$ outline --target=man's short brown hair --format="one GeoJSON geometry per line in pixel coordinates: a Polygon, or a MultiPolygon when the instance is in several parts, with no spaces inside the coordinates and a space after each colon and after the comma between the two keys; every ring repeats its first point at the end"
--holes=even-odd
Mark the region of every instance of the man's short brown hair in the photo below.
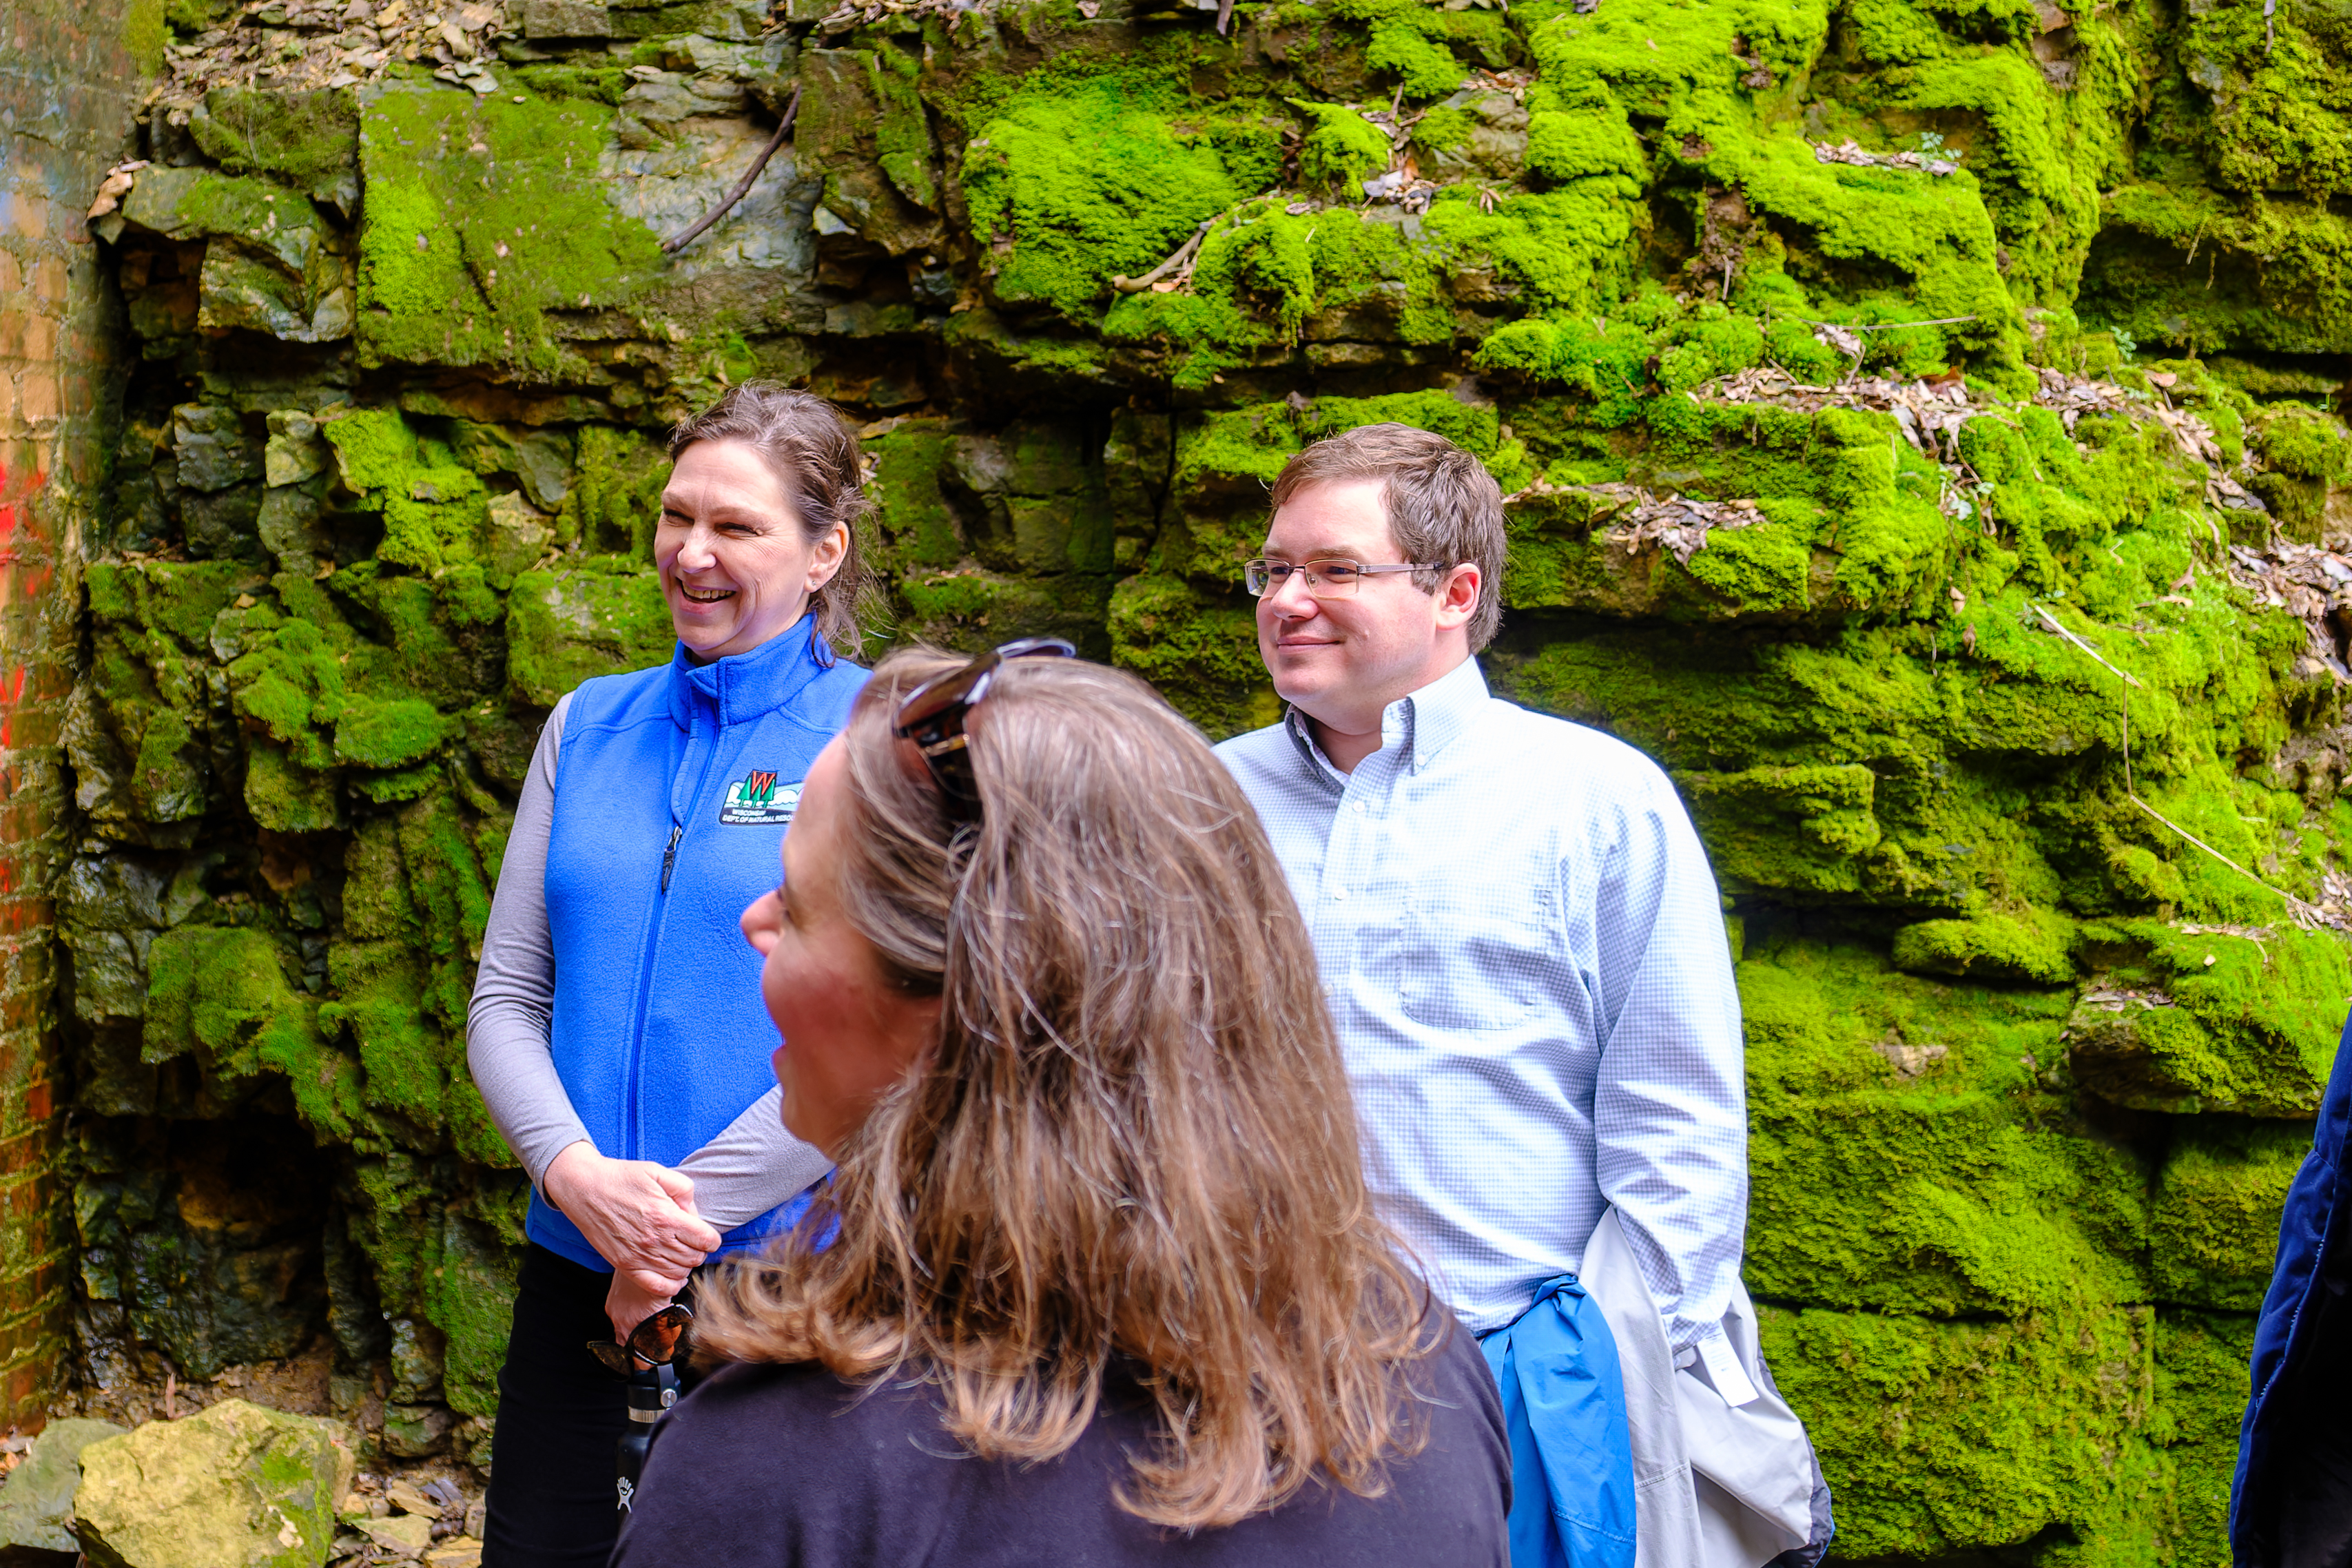
{"type": "Polygon", "coordinates": [[[1435,593],[1448,570],[1464,563],[1476,565],[1480,573],[1479,601],[1465,629],[1471,652],[1479,652],[1491,642],[1500,626],[1502,574],[1507,549],[1502,496],[1497,483],[1474,456],[1441,436],[1394,422],[1363,426],[1316,442],[1288,460],[1272,488],[1272,507],[1277,510],[1305,489],[1370,479],[1383,480],[1382,500],[1389,530],[1403,558],[1424,568],[1412,575],[1423,593],[1435,593]]]}

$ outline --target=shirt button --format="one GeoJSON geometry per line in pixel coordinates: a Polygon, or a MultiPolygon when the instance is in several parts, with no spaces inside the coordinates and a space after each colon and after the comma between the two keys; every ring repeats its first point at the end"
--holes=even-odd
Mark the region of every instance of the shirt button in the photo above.
{"type": "Polygon", "coordinates": [[[1360,800],[1352,803],[1352,809],[1360,816],[1368,814],[1368,807],[1364,802],[1360,800]]]}
{"type": "Polygon", "coordinates": [[[1347,892],[1344,887],[1333,888],[1331,896],[1334,901],[1344,901],[1347,897],[1347,892]]]}

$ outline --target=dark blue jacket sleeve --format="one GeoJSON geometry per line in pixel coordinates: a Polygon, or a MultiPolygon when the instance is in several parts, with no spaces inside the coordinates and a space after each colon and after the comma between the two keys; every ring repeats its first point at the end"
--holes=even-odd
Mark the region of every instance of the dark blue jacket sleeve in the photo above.
{"type": "Polygon", "coordinates": [[[2232,1559],[2242,1568],[2266,1563],[2272,1554],[2269,1538],[2277,1459],[2274,1438],[2281,1421],[2281,1379],[2309,1355],[2311,1316],[2305,1311],[2315,1289],[2352,1272],[2346,1257],[2347,1215],[2340,1174],[2352,1118],[2352,1024],[2348,1024],[2336,1058],[2310,1152],[2290,1190],[2282,1217],[2277,1259],[2258,1323],[2251,1363],[2251,1396],[2243,1422],[2231,1512],[2232,1559]]]}

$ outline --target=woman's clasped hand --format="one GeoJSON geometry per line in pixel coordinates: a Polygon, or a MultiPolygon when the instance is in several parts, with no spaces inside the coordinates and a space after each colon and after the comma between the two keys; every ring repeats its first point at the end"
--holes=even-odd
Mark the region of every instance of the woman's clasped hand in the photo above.
{"type": "Polygon", "coordinates": [[[624,1339],[635,1324],[674,1299],[698,1266],[721,1245],[721,1235],[695,1213],[692,1179],[652,1162],[607,1159],[584,1142],[570,1146],[549,1165],[541,1182],[551,1203],[575,1225],[615,1272],[606,1308],[616,1337],[624,1339]]]}

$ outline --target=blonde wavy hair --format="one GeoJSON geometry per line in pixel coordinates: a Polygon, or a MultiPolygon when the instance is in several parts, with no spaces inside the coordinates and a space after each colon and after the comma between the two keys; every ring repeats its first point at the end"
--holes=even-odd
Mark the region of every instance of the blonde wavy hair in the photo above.
{"type": "Polygon", "coordinates": [[[980,1458],[1036,1462],[1066,1452],[1093,1419],[1107,1372],[1118,1365],[1156,1400],[1162,1435],[1116,1494],[1129,1512],[1178,1529],[1226,1525],[1283,1503],[1317,1474],[1367,1497],[1385,1489],[1384,1461],[1420,1451],[1427,1434],[1412,1370],[1448,1325],[1367,1201],[1349,1089],[1320,992],[1310,936],[1250,805],[1197,731],[1134,677],[1074,659],[1009,660],[969,726],[982,819],[957,832],[919,758],[888,728],[902,695],[962,661],[921,648],[883,661],[844,731],[850,812],[845,905],[898,985],[943,999],[937,1041],[856,1135],[808,1220],[766,1256],[717,1270],[698,1305],[697,1339],[705,1358],[821,1363],[846,1381],[927,1378],[940,1390],[946,1428],[980,1458]]]}

